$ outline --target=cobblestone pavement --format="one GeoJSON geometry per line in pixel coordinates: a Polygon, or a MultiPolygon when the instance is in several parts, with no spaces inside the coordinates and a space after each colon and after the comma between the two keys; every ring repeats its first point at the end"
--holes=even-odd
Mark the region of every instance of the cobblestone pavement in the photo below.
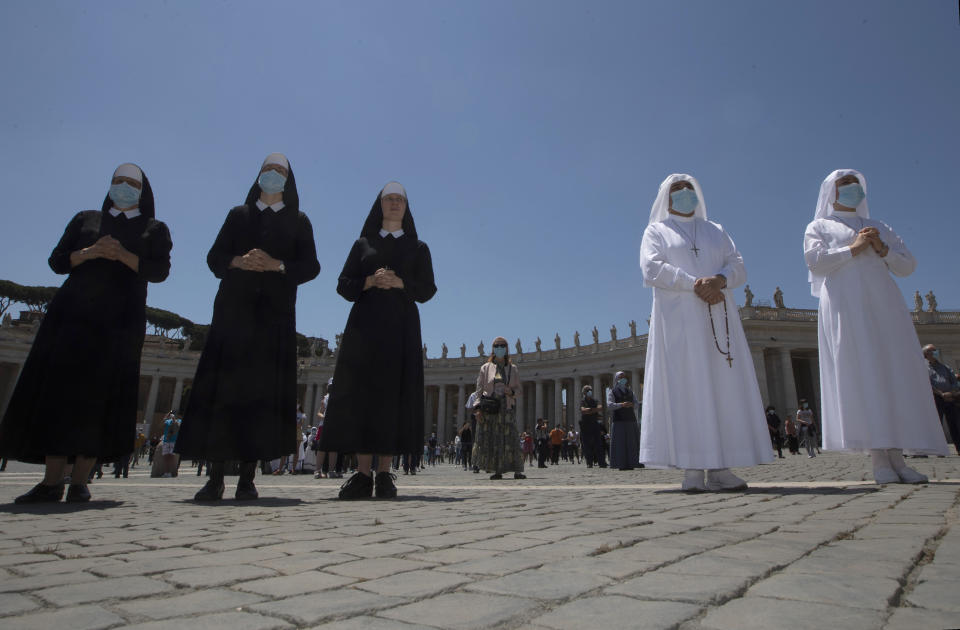
{"type": "Polygon", "coordinates": [[[399,475],[399,500],[351,502],[336,501],[337,480],[315,480],[310,476],[258,477],[261,501],[197,505],[189,499],[201,483],[186,466],[177,479],[150,479],[142,467],[123,480],[107,476],[91,485],[94,500],[87,505],[15,506],[11,500],[40,479],[39,469],[12,463],[0,479],[0,627],[22,630],[55,628],[90,629],[122,627],[256,630],[276,628],[397,629],[432,628],[532,628],[542,630],[610,628],[745,629],[758,628],[915,629],[960,627],[960,503],[960,459],[956,457],[907,460],[934,481],[929,484],[876,486],[869,481],[869,457],[826,453],[814,459],[791,455],[770,465],[736,471],[752,485],[745,493],[688,495],[679,492],[679,471],[616,471],[565,464],[527,471],[529,479],[493,481],[448,465],[434,466],[414,477],[399,475]]]}

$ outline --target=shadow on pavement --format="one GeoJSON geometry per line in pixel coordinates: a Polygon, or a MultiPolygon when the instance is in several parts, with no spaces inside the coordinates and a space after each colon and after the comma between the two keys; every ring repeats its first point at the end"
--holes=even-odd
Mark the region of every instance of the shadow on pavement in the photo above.
{"type": "Polygon", "coordinates": [[[68,503],[64,502],[52,503],[19,504],[11,503],[0,505],[0,513],[21,514],[35,514],[39,515],[52,514],[62,514],[96,510],[104,510],[116,508],[123,505],[124,501],[108,500],[99,500],[94,499],[85,503],[68,503]]]}
{"type": "Polygon", "coordinates": [[[240,508],[263,507],[287,507],[304,505],[306,502],[298,498],[263,497],[255,500],[247,500],[239,501],[231,497],[224,497],[224,499],[217,501],[195,501],[191,498],[185,498],[171,501],[174,503],[199,507],[223,507],[240,508]]]}
{"type": "Polygon", "coordinates": [[[710,496],[725,495],[853,495],[870,493],[880,491],[880,486],[854,486],[841,488],[827,487],[768,487],[756,488],[750,487],[742,491],[731,491],[687,493],[679,488],[673,488],[654,491],[654,494],[685,494],[710,496]]]}
{"type": "MultiPolygon", "coordinates": [[[[392,499],[378,499],[374,498],[351,501],[341,501],[345,503],[355,502],[360,503],[376,502],[381,503],[410,502],[415,501],[433,503],[444,503],[461,502],[467,500],[467,498],[461,497],[452,497],[432,495],[400,495],[392,499]]],[[[336,496],[317,499],[316,502],[341,502],[336,496]]]]}

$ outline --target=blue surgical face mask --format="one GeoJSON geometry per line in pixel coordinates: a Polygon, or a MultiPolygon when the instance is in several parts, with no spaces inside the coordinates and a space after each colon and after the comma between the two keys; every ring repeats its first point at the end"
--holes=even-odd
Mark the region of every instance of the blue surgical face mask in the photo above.
{"type": "Polygon", "coordinates": [[[853,183],[844,185],[838,187],[838,195],[837,202],[840,204],[849,208],[856,208],[865,198],[865,194],[862,187],[859,183],[853,183]]]}
{"type": "Polygon", "coordinates": [[[617,384],[621,386],[621,387],[625,387],[629,381],[625,378],[621,378],[617,380],[617,384]]]}
{"type": "Polygon", "coordinates": [[[939,360],[940,356],[940,354],[939,350],[935,350],[931,352],[934,359],[939,360]]]}
{"type": "Polygon", "coordinates": [[[696,192],[689,188],[684,188],[670,193],[672,203],[672,207],[675,211],[683,213],[689,213],[695,210],[698,204],[698,198],[696,192]]]}
{"type": "Polygon", "coordinates": [[[585,396],[589,397],[592,396],[592,390],[588,390],[585,392],[585,396]]]}
{"type": "Polygon", "coordinates": [[[275,170],[271,169],[262,172],[258,179],[258,183],[262,191],[268,194],[274,194],[283,191],[285,184],[287,178],[275,170]]]}
{"type": "Polygon", "coordinates": [[[504,347],[494,347],[494,355],[498,358],[502,358],[506,355],[507,349],[504,347]]]}
{"type": "Polygon", "coordinates": [[[118,208],[126,208],[131,207],[137,204],[141,195],[141,191],[125,182],[111,185],[109,193],[110,198],[118,208]]]}

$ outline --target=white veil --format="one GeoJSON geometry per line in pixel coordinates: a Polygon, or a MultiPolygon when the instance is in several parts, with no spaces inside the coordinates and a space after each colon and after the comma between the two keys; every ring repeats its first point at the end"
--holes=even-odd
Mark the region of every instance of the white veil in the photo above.
{"type": "MultiPolygon", "coordinates": [[[[867,191],[867,186],[864,176],[858,171],[854,169],[838,169],[829,174],[824,180],[821,185],[817,202],[814,220],[825,218],[834,214],[833,204],[836,200],[836,189],[835,184],[838,179],[848,175],[855,175],[863,189],[865,197],[856,208],[856,216],[863,218],[869,218],[869,209],[866,195],[867,191]]],[[[820,291],[825,278],[808,271],[808,281],[811,286],[811,294],[816,297],[820,297],[820,291]]]]}
{"type": "Polygon", "coordinates": [[[686,181],[691,183],[697,195],[698,203],[694,211],[694,217],[707,220],[705,201],[699,183],[693,176],[686,174],[679,174],[675,173],[668,176],[660,185],[656,199],[652,207],[648,223],[651,224],[664,221],[670,217],[669,212],[669,198],[670,188],[673,183],[680,181],[686,181]]]}

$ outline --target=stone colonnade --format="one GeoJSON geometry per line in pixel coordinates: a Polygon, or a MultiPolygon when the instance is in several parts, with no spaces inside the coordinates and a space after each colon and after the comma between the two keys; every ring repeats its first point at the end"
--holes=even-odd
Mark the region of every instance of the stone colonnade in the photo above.
{"type": "MultiPolygon", "coordinates": [[[[624,370],[639,397],[646,354],[646,336],[632,336],[582,346],[527,352],[512,357],[519,369],[522,391],[516,415],[518,430],[531,430],[539,416],[547,419],[549,426],[578,424],[581,386],[591,384],[596,398],[606,407],[605,393],[617,371],[624,370]]],[[[820,387],[817,342],[816,310],[741,307],[740,312],[763,403],[774,405],[781,417],[795,411],[799,398],[807,398],[819,418],[820,387]]],[[[158,433],[161,418],[171,409],[178,411],[185,405],[200,353],[180,349],[172,342],[148,335],[143,351],[137,421],[149,435],[158,433]]],[[[436,431],[441,440],[452,440],[457,428],[469,417],[464,405],[475,388],[476,375],[486,357],[425,358],[425,434],[436,431]]],[[[913,313],[920,344],[935,343],[940,349],[943,362],[955,369],[960,368],[960,311],[913,313]]],[[[0,413],[4,412],[33,339],[35,327],[14,325],[0,327],[0,413]]],[[[335,365],[335,355],[300,363],[298,371],[298,398],[312,425],[335,365]]]]}

